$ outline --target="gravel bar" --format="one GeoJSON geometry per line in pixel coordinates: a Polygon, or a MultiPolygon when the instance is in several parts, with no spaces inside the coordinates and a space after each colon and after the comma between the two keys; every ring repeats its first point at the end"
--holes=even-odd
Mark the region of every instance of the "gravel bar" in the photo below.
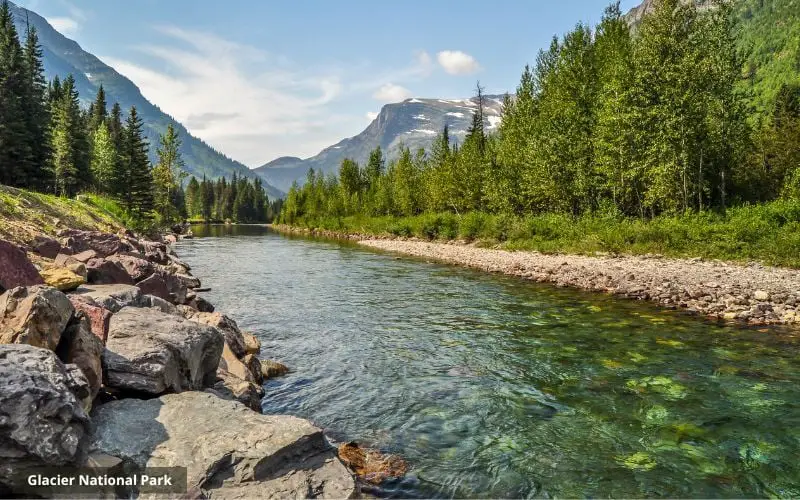
{"type": "Polygon", "coordinates": [[[605,256],[551,255],[525,251],[510,251],[477,247],[473,245],[406,240],[366,239],[358,243],[376,249],[431,259],[442,262],[554,284],[561,287],[570,287],[613,294],[639,300],[649,300],[671,309],[681,309],[712,318],[755,325],[780,324],[800,324],[800,271],[786,268],[769,267],[756,263],[745,265],[724,262],[717,260],[663,258],[659,256],[605,256]]]}

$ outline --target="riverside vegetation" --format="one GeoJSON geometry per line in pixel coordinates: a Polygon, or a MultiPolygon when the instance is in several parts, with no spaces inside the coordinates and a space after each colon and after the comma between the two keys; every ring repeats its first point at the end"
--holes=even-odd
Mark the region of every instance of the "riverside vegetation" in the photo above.
{"type": "Polygon", "coordinates": [[[600,24],[594,28],[580,24],[540,53],[534,68],[526,67],[514,97],[507,96],[498,132],[488,135],[484,129],[482,88],[478,85],[472,127],[458,145],[445,128],[429,152],[404,150],[387,164],[379,147],[364,166],[345,159],[337,176],[321,177],[311,170],[304,185],[291,188],[279,218],[285,224],[338,231],[443,239],[483,240],[514,249],[591,253],[597,251],[697,256],[800,266],[800,70],[796,34],[800,21],[792,2],[706,2],[711,8],[699,10],[692,1],[661,0],[631,29],[616,3],[607,9],[600,24]],[[778,20],[786,30],[766,29],[778,20]]]}

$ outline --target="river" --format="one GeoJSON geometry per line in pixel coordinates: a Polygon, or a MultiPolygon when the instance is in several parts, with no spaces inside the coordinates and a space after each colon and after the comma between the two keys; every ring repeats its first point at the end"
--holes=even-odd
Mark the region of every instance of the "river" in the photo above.
{"type": "Polygon", "coordinates": [[[405,481],[387,485],[382,494],[390,496],[495,497],[800,497],[800,341],[796,330],[740,328],[715,324],[647,304],[571,290],[366,250],[353,244],[284,236],[256,226],[194,227],[197,238],[180,242],[178,253],[211,290],[206,298],[261,339],[263,356],[279,360],[293,368],[290,375],[266,382],[263,412],[289,414],[310,419],[337,440],[353,440],[403,456],[414,467],[405,481]]]}

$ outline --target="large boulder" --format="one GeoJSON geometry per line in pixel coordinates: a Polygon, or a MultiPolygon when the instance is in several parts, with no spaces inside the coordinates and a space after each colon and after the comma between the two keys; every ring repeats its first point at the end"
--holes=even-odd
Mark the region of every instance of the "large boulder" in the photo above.
{"type": "Polygon", "coordinates": [[[107,258],[107,260],[119,264],[136,283],[152,275],[155,271],[155,266],[150,262],[142,258],[131,255],[114,255],[107,258]]]}
{"type": "Polygon", "coordinates": [[[31,243],[30,245],[33,251],[41,256],[49,259],[53,259],[62,251],[62,247],[59,241],[49,237],[41,235],[37,235],[31,243]]]}
{"type": "Polygon", "coordinates": [[[138,308],[126,307],[112,316],[103,363],[106,385],[123,392],[128,391],[157,395],[166,392],[176,392],[201,389],[215,383],[215,375],[224,344],[223,336],[217,329],[186,320],[176,315],[167,314],[152,308],[138,308]]]}
{"type": "Polygon", "coordinates": [[[261,401],[265,393],[261,385],[241,379],[220,368],[217,371],[217,381],[211,390],[216,394],[223,398],[238,401],[254,411],[261,412],[261,401]]]}
{"type": "Polygon", "coordinates": [[[199,491],[207,497],[238,498],[352,498],[358,491],[354,478],[339,460],[320,429],[305,420],[290,416],[261,415],[236,402],[223,399],[205,392],[184,392],[147,400],[127,399],[111,402],[98,407],[93,414],[94,430],[92,440],[92,450],[120,458],[131,467],[186,467],[189,491],[199,491]]]}
{"type": "Polygon", "coordinates": [[[220,330],[225,337],[226,344],[237,358],[241,358],[247,354],[243,335],[236,322],[231,318],[219,312],[209,313],[201,312],[187,306],[179,306],[178,308],[185,318],[199,323],[212,326],[220,330]]]}
{"type": "Polygon", "coordinates": [[[44,282],[38,271],[22,249],[15,245],[5,240],[0,240],[0,292],[17,287],[43,284],[44,282]]]}
{"type": "Polygon", "coordinates": [[[106,343],[112,312],[101,306],[90,297],[86,295],[70,295],[69,299],[75,309],[76,313],[80,312],[88,319],[91,331],[104,345],[106,343]]]}
{"type": "Polygon", "coordinates": [[[90,429],[90,423],[82,402],[87,390],[87,383],[80,371],[64,365],[51,351],[27,345],[0,345],[0,433],[0,491],[7,490],[12,493],[23,494],[27,476],[26,472],[41,467],[62,467],[82,464],[86,455],[90,429]]]}
{"type": "Polygon", "coordinates": [[[201,281],[197,278],[193,276],[187,274],[179,273],[175,273],[174,276],[188,289],[193,289],[201,287],[201,281]]]}
{"type": "Polygon", "coordinates": [[[142,293],[158,297],[164,300],[169,301],[171,297],[170,294],[169,289],[165,280],[160,274],[154,274],[136,284],[142,291],[142,293]]]}
{"type": "Polygon", "coordinates": [[[88,282],[92,284],[116,284],[116,283],[133,285],[134,281],[120,263],[102,258],[92,258],[86,264],[88,276],[88,282]]]}
{"type": "Polygon", "coordinates": [[[0,344],[25,344],[55,350],[60,340],[62,333],[73,315],[74,309],[66,295],[56,289],[46,286],[17,287],[4,293],[0,298],[0,344]]]}
{"type": "Polygon", "coordinates": [[[91,250],[95,252],[101,257],[106,257],[114,254],[131,251],[136,251],[135,247],[125,240],[114,234],[95,231],[66,230],[58,232],[58,236],[63,238],[64,246],[76,253],[91,250]]]}
{"type": "Polygon", "coordinates": [[[46,284],[63,292],[71,291],[86,283],[86,279],[66,268],[55,267],[55,268],[42,270],[40,273],[46,284]]]}
{"type": "MultiPolygon", "coordinates": [[[[82,313],[78,313],[69,324],[65,330],[56,352],[61,360],[67,363],[76,365],[87,379],[90,391],[90,403],[98,393],[102,385],[103,380],[102,365],[102,359],[104,348],[103,342],[92,332],[89,318],[82,313]]],[[[90,407],[85,408],[88,412],[90,407]]]]}
{"type": "Polygon", "coordinates": [[[150,307],[151,303],[144,295],[139,287],[132,285],[121,284],[99,285],[83,285],[69,295],[76,296],[81,295],[89,298],[99,305],[113,313],[117,312],[124,307],[150,307]]]}

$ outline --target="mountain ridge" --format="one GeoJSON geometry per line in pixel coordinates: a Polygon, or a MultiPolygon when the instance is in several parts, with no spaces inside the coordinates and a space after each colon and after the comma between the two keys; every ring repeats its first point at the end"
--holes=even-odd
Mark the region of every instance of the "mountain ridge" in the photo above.
{"type": "MultiPolygon", "coordinates": [[[[451,139],[457,142],[463,139],[471,123],[472,113],[478,107],[476,98],[457,99],[415,98],[384,105],[376,118],[359,134],[342,140],[320,151],[317,155],[297,161],[291,161],[294,157],[280,157],[253,170],[268,182],[285,191],[289,189],[294,181],[303,182],[309,169],[324,173],[336,172],[343,159],[349,158],[363,164],[368,159],[370,151],[379,145],[384,151],[387,158],[394,158],[402,144],[414,150],[420,147],[428,148],[436,136],[440,134],[445,124],[449,127],[451,139]]],[[[486,95],[484,102],[485,126],[491,131],[499,125],[503,95],[486,95]]]]}
{"type": "MultiPolygon", "coordinates": [[[[42,16],[33,11],[8,2],[18,31],[24,36],[27,21],[36,28],[42,50],[46,78],[50,80],[57,74],[61,79],[72,73],[83,105],[92,102],[99,86],[103,84],[109,108],[116,100],[126,115],[131,105],[135,106],[144,123],[144,133],[150,144],[149,156],[152,162],[155,158],[159,135],[165,132],[168,124],[174,124],[183,142],[181,152],[186,164],[185,170],[200,179],[204,175],[210,178],[230,177],[234,174],[252,178],[257,175],[245,165],[224,155],[202,140],[192,135],[186,127],[145,98],[138,87],[129,79],[80,46],[77,42],[61,34],[42,16]]],[[[264,186],[270,198],[282,197],[284,193],[268,183],[264,186]]]]}

